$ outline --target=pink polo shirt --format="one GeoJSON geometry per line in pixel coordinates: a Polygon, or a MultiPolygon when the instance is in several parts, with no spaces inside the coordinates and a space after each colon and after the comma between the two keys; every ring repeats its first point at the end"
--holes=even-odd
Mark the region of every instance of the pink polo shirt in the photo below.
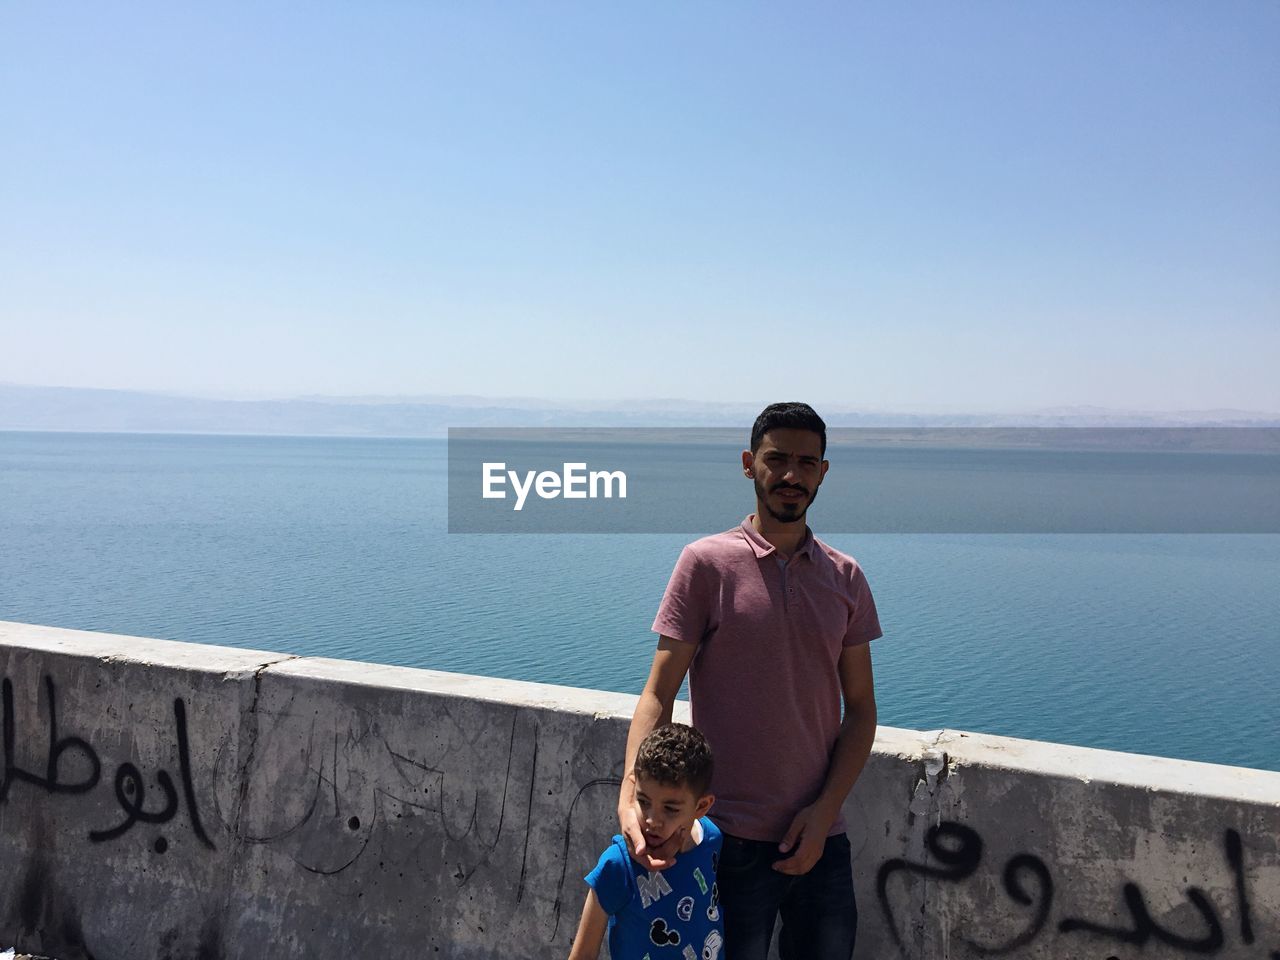
{"type": "MultiPolygon", "coordinates": [[[[652,629],[662,635],[698,646],[689,674],[692,720],[711,745],[715,761],[713,818],[725,832],[745,839],[781,841],[796,812],[814,801],[820,793],[840,726],[842,699],[837,665],[842,649],[883,636],[866,577],[855,560],[814,538],[810,530],[784,567],[775,548],[756,532],[749,517],[737,528],[696,541],[684,548],[672,574],[652,629]]],[[[832,835],[846,829],[842,816],[832,826],[832,835]]]]}

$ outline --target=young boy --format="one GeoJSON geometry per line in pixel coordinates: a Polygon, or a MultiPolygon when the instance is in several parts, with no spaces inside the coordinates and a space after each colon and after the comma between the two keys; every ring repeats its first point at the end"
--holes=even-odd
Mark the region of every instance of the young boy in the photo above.
{"type": "Polygon", "coordinates": [[[622,836],[616,835],[586,879],[590,887],[569,960],[596,960],[607,926],[611,960],[719,960],[724,938],[715,876],[722,840],[720,830],[705,816],[715,798],[708,792],[712,773],[712,756],[705,738],[692,727],[673,723],[657,728],[639,744],[634,769],[636,810],[647,844],[655,849],[677,834],[684,838],[674,864],[663,871],[648,872],[630,857],[622,836]]]}

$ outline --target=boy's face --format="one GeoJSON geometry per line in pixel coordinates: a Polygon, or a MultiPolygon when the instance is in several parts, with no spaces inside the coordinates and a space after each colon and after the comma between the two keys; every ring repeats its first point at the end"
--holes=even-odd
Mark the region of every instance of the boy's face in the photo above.
{"type": "Polygon", "coordinates": [[[645,843],[649,849],[658,848],[682,831],[682,837],[687,838],[693,823],[710,809],[714,798],[710,795],[700,796],[687,786],[664,783],[637,773],[635,793],[637,812],[645,837],[645,843]]]}

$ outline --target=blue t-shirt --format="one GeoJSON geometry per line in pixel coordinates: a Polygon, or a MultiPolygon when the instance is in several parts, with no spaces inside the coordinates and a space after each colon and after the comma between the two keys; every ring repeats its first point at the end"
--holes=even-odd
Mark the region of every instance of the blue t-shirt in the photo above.
{"type": "Polygon", "coordinates": [[[720,960],[723,943],[723,927],[715,878],[722,842],[720,830],[705,816],[699,820],[703,833],[701,842],[692,849],[678,855],[671,868],[651,873],[631,858],[621,835],[616,835],[586,879],[609,918],[609,943],[612,960],[659,960],[663,957],[684,960],[720,960]]]}

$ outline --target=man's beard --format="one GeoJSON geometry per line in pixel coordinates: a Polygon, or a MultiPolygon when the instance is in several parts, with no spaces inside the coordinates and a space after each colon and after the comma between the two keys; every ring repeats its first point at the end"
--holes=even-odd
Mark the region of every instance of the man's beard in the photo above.
{"type": "Polygon", "coordinates": [[[804,521],[808,508],[816,497],[816,489],[811,493],[798,485],[789,485],[785,487],[774,489],[795,489],[802,490],[809,495],[806,500],[790,503],[784,503],[781,512],[774,509],[769,503],[767,493],[761,480],[756,477],[754,484],[758,501],[775,521],[789,523],[804,521]]]}

